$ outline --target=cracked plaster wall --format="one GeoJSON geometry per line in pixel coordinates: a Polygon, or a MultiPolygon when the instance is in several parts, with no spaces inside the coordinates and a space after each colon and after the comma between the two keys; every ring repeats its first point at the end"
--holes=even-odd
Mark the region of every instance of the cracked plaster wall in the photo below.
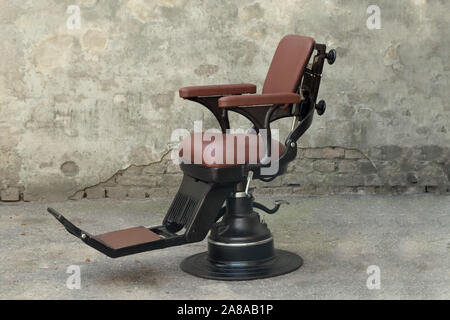
{"type": "MultiPolygon", "coordinates": [[[[418,163],[428,168],[427,159],[437,152],[438,166],[430,165],[429,171],[443,180],[434,184],[448,187],[449,163],[449,65],[450,39],[448,33],[450,2],[434,0],[375,1],[381,9],[382,29],[370,30],[366,27],[367,7],[374,1],[336,0],[237,1],[166,0],[162,1],[127,0],[16,0],[12,1],[0,0],[0,199],[5,200],[57,200],[78,197],[91,187],[108,181],[132,168],[158,162],[171,146],[170,135],[175,128],[193,128],[194,120],[203,120],[205,128],[216,127],[214,118],[199,106],[178,98],[177,89],[187,85],[249,82],[257,84],[260,91],[273,53],[281,36],[292,33],[311,36],[337,50],[338,60],[333,66],[326,65],[319,98],[327,100],[328,110],[323,117],[318,117],[300,143],[304,149],[330,146],[359,150],[376,158],[378,150],[411,150],[397,154],[401,163],[418,163]],[[66,11],[71,4],[81,8],[81,29],[67,29],[66,22],[70,15],[66,11]]],[[[233,117],[234,126],[247,126],[247,122],[233,117]]],[[[287,133],[288,121],[279,125],[282,134],[287,133]]],[[[411,167],[396,170],[406,176],[411,167]]]]}

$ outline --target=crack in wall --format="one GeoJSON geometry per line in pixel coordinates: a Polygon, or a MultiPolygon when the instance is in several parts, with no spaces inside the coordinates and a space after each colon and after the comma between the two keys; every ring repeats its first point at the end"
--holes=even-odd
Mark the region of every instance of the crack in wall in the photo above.
{"type": "MultiPolygon", "coordinates": [[[[450,148],[443,148],[436,146],[426,146],[410,148],[389,145],[370,148],[364,152],[357,148],[347,148],[336,146],[329,146],[316,148],[300,147],[297,158],[290,163],[286,173],[273,181],[265,183],[258,180],[254,182],[256,193],[285,194],[349,194],[356,193],[360,194],[441,193],[450,193],[450,148]]],[[[126,199],[167,198],[176,193],[183,175],[179,165],[174,164],[168,156],[174,149],[173,145],[167,144],[164,151],[156,161],[139,165],[133,163],[122,169],[118,170],[108,178],[91,185],[80,188],[64,199],[76,200],[109,198],[114,199],[126,199]]],[[[0,201],[19,201],[24,200],[23,194],[25,189],[8,185],[8,188],[0,190],[0,201]]]]}
{"type": "MultiPolygon", "coordinates": [[[[78,190],[68,197],[68,200],[72,200],[77,197],[75,196],[78,194],[82,192],[83,194],[83,198],[87,197],[86,196],[86,190],[89,189],[97,187],[103,184],[105,184],[114,179],[119,175],[125,172],[131,168],[142,168],[157,164],[159,164],[163,162],[165,157],[171,152],[172,152],[173,148],[169,148],[168,150],[163,151],[163,152],[159,160],[147,164],[139,165],[131,164],[125,168],[119,170],[115,172],[112,176],[105,180],[99,182],[95,184],[78,190]]],[[[107,196],[107,194],[105,190],[105,199],[107,196]]],[[[160,173],[163,174],[165,173],[160,173]]]]}

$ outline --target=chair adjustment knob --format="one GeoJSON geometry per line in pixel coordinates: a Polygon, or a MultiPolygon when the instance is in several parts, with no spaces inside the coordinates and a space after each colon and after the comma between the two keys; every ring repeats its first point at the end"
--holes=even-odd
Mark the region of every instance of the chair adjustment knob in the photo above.
{"type": "Polygon", "coordinates": [[[329,51],[326,55],[327,62],[331,65],[335,62],[336,58],[336,51],[337,50],[333,49],[329,51]]]}
{"type": "Polygon", "coordinates": [[[316,105],[315,108],[317,112],[320,116],[324,114],[326,110],[326,102],[324,100],[320,100],[316,105]]]}

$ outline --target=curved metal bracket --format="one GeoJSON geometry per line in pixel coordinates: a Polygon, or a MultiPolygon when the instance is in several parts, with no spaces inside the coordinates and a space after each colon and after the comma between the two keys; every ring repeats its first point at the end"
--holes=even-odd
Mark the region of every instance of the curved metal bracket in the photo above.
{"type": "Polygon", "coordinates": [[[214,97],[199,97],[191,98],[187,99],[198,103],[199,103],[204,106],[213,113],[213,114],[217,120],[221,128],[222,133],[226,133],[226,129],[230,129],[230,124],[229,122],[227,109],[218,107],[218,100],[221,96],[216,96],[214,97]]]}
{"type": "Polygon", "coordinates": [[[265,212],[269,214],[273,214],[277,212],[282,204],[289,204],[289,202],[285,200],[275,200],[275,204],[274,208],[270,209],[260,203],[254,201],[253,203],[253,207],[264,211],[265,212]]]}

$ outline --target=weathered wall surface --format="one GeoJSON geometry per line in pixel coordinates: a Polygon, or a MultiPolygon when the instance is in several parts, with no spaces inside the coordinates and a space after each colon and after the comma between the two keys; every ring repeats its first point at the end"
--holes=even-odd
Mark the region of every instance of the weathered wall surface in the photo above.
{"type": "MultiPolygon", "coordinates": [[[[0,0],[0,199],[4,201],[79,199],[83,197],[141,198],[171,194],[179,182],[180,172],[168,160],[171,132],[178,127],[192,130],[194,121],[203,119],[205,128],[216,127],[213,117],[199,106],[178,99],[177,89],[186,85],[248,82],[257,84],[260,89],[276,45],[282,36],[292,33],[311,36],[337,50],[339,60],[332,66],[326,65],[319,97],[328,101],[328,110],[323,117],[316,117],[312,127],[300,142],[300,157],[291,165],[289,174],[259,188],[259,192],[302,193],[359,192],[448,192],[450,173],[450,115],[449,64],[450,38],[448,33],[450,2],[442,0],[364,1],[355,0],[217,1],[72,0],[12,1],[0,0]],[[366,27],[367,7],[375,3],[381,8],[381,30],[370,30],[366,27]],[[69,5],[80,6],[80,29],[67,28],[69,5]]],[[[247,126],[246,122],[233,117],[235,126],[247,126]]],[[[290,124],[284,122],[279,125],[284,134],[290,124]]]]}

